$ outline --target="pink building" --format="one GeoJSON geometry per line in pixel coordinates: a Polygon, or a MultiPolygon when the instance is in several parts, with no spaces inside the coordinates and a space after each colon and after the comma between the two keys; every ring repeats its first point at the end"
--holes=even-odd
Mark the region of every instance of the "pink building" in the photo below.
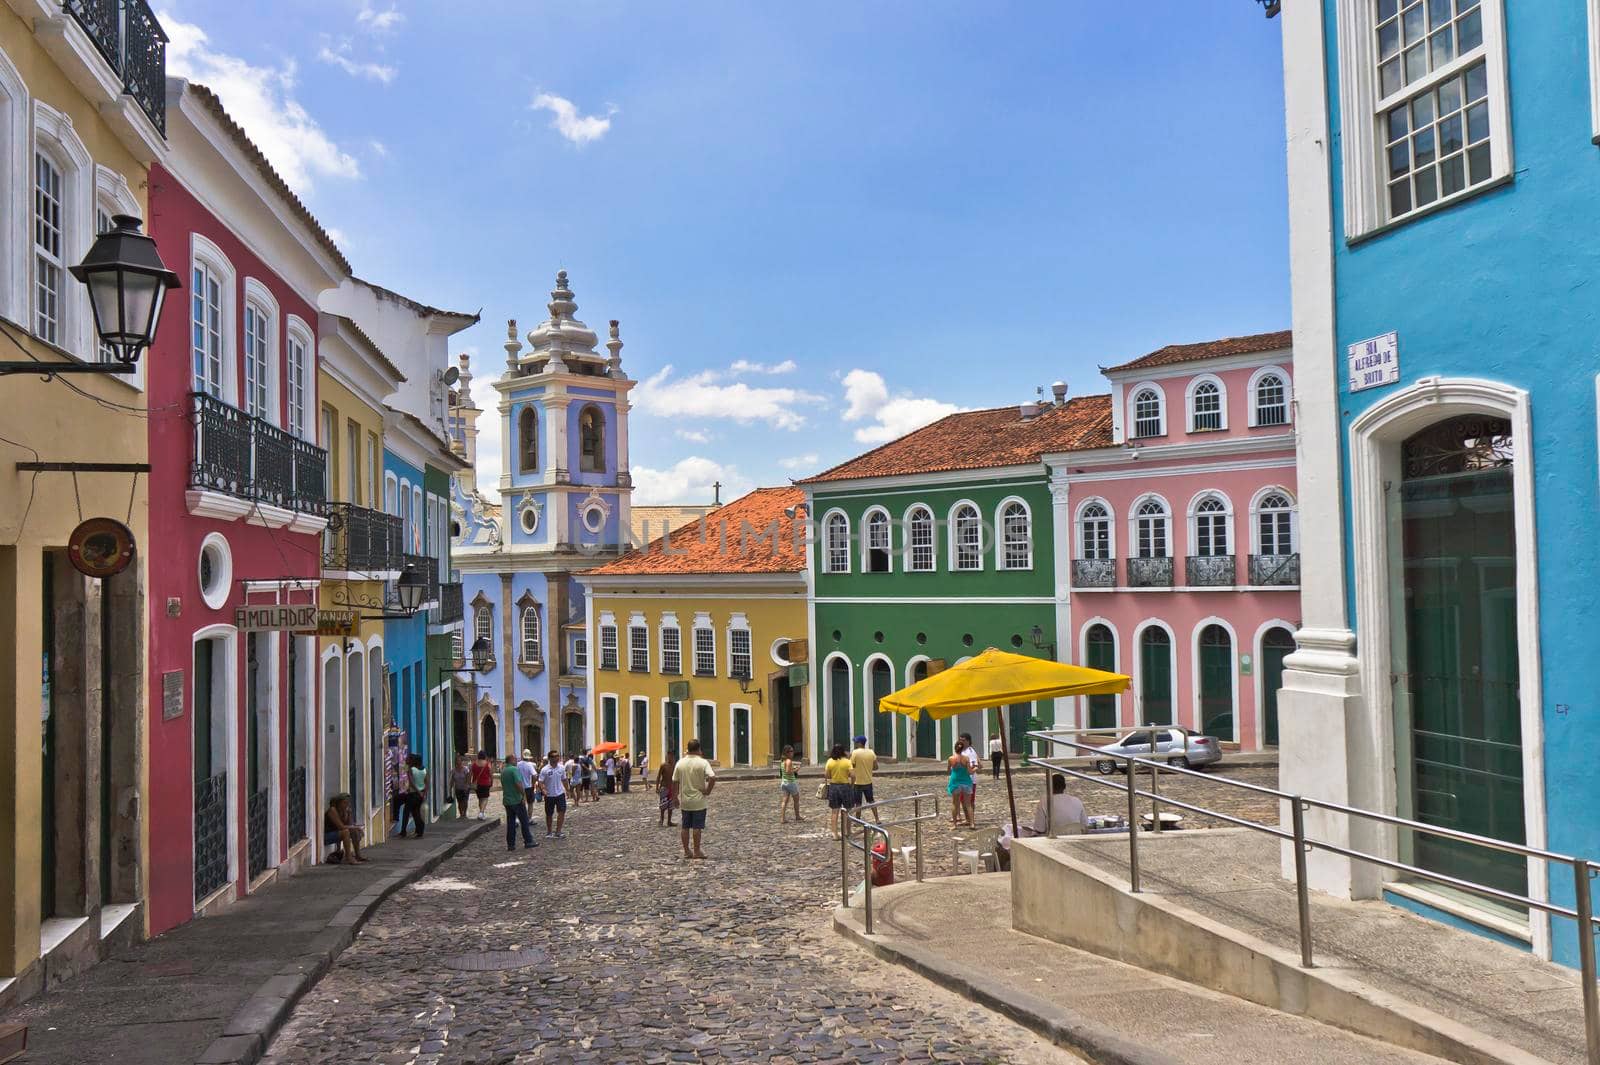
{"type": "Polygon", "coordinates": [[[147,365],[149,395],[150,691],[148,720],[149,932],[153,935],[229,903],[315,855],[321,815],[313,799],[319,731],[316,640],[273,610],[240,617],[243,606],[316,606],[324,526],[325,454],[318,445],[318,295],[350,272],[337,248],[208,90],[173,79],[168,81],[168,155],[150,168],[149,231],[184,285],[168,302],[147,365]]]}
{"type": "Polygon", "coordinates": [[[1111,728],[1170,723],[1208,733],[1247,750],[1277,744],[1277,691],[1299,616],[1299,569],[1290,337],[1287,331],[1164,348],[1104,372],[1111,383],[1112,439],[1106,446],[1047,455],[1057,513],[1057,550],[1070,560],[1071,585],[1057,630],[1072,634],[1062,658],[1131,675],[1134,684],[1127,695],[1078,699],[1077,718],[1080,727],[1111,728]]]}

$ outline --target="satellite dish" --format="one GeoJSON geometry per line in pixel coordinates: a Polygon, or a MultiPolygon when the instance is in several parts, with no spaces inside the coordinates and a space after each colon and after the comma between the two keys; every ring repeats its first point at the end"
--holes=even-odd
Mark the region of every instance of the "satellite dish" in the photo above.
{"type": "Polygon", "coordinates": [[[447,386],[453,386],[459,379],[459,368],[451,366],[443,370],[443,383],[447,386]]]}

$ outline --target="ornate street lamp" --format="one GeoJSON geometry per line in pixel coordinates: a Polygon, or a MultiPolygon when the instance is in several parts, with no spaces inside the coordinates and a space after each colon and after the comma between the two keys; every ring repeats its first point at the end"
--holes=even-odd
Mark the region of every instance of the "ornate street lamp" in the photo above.
{"type": "Polygon", "coordinates": [[[471,659],[473,663],[472,672],[481,673],[490,671],[490,657],[491,647],[487,638],[480,637],[474,643],[471,649],[471,659]]]}
{"type": "Polygon", "coordinates": [[[406,616],[413,616],[420,610],[427,592],[427,580],[414,564],[407,564],[396,582],[396,590],[400,611],[406,616]]]}
{"type": "Polygon", "coordinates": [[[1046,650],[1051,661],[1056,658],[1056,643],[1045,640],[1045,634],[1041,626],[1035,624],[1031,630],[1030,635],[1034,648],[1042,650],[1046,650]]]}
{"type": "Polygon", "coordinates": [[[181,285],[178,275],[165,266],[152,239],[141,231],[141,219],[128,215],[116,215],[111,229],[99,235],[81,263],[70,268],[71,275],[86,286],[99,339],[111,348],[115,363],[45,363],[31,360],[0,362],[0,374],[35,373],[48,377],[63,374],[132,374],[142,351],[152,343],[166,292],[181,285]]]}

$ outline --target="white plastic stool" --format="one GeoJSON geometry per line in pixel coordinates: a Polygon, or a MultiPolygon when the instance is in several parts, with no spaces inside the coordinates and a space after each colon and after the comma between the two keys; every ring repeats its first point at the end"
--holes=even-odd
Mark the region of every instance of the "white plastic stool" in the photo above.
{"type": "Polygon", "coordinates": [[[983,856],[981,852],[977,850],[964,850],[957,851],[959,858],[967,864],[969,874],[976,874],[980,871],[979,868],[980,860],[983,856]]]}
{"type": "Polygon", "coordinates": [[[913,845],[903,845],[894,849],[899,856],[901,865],[897,876],[914,876],[914,868],[913,861],[917,848],[913,845]]]}

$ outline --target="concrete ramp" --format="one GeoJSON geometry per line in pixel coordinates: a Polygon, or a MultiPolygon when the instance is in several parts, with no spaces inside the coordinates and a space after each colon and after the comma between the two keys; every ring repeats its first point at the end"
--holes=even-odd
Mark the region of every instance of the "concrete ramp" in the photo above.
{"type": "Polygon", "coordinates": [[[1140,835],[1142,893],[1129,893],[1126,835],[1022,840],[1013,848],[1012,916],[1015,929],[1419,1052],[1472,1065],[1584,1065],[1581,989],[1576,972],[1536,960],[1531,954],[1428,920],[1381,902],[1352,902],[1312,893],[1314,969],[1300,968],[1295,894],[1278,875],[1278,843],[1265,835],[1239,829],[1140,835]]]}

